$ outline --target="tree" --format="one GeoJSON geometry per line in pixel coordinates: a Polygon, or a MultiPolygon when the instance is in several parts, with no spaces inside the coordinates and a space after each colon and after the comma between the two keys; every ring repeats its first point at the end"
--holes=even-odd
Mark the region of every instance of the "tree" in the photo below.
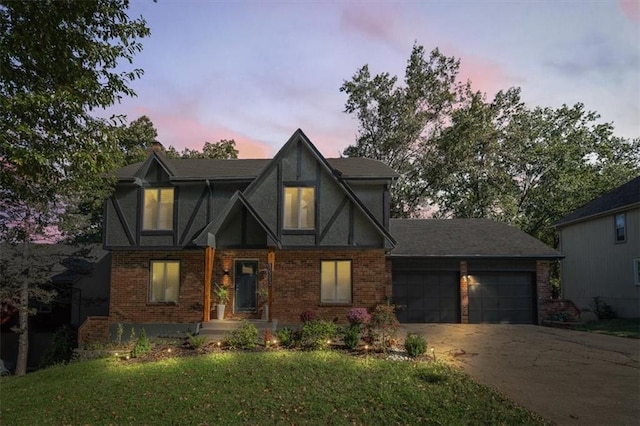
{"type": "Polygon", "coordinates": [[[166,151],[167,157],[172,158],[210,159],[238,159],[238,151],[235,147],[235,139],[226,140],[228,139],[222,139],[217,143],[205,142],[202,151],[199,151],[188,148],[183,149],[183,151],[179,152],[171,145],[166,151]]]}
{"type": "Polygon", "coordinates": [[[128,126],[124,125],[119,129],[118,138],[118,145],[123,154],[124,158],[122,162],[118,167],[142,161],[144,161],[147,155],[146,150],[155,142],[157,142],[157,131],[153,123],[148,116],[144,115],[129,124],[128,126]]]}
{"type": "MultiPolygon", "coordinates": [[[[131,19],[127,16],[128,0],[100,0],[85,2],[47,0],[36,2],[1,2],[0,7],[0,145],[0,242],[23,246],[26,257],[30,251],[27,246],[57,223],[58,217],[65,207],[65,196],[76,193],[108,191],[101,175],[110,169],[120,156],[114,130],[114,122],[93,117],[90,112],[96,108],[104,108],[135,92],[127,84],[142,75],[142,70],[114,71],[121,61],[132,62],[134,56],[142,47],[138,39],[150,35],[143,18],[131,19]]],[[[16,374],[25,374],[28,344],[28,292],[39,287],[37,281],[25,280],[15,286],[20,318],[20,345],[16,374]]]]}
{"type": "Polygon", "coordinates": [[[344,155],[370,158],[382,161],[401,174],[391,193],[391,216],[396,217],[409,217],[420,213],[420,209],[432,193],[435,185],[439,180],[441,163],[431,142],[432,138],[446,123],[455,105],[461,101],[465,85],[456,82],[459,68],[459,60],[444,55],[437,49],[433,50],[426,60],[423,46],[414,45],[405,72],[404,87],[397,84],[397,77],[384,73],[372,77],[367,64],[358,70],[350,81],[345,81],[340,90],[348,95],[344,112],[355,115],[360,123],[356,144],[345,148],[344,155]]]}

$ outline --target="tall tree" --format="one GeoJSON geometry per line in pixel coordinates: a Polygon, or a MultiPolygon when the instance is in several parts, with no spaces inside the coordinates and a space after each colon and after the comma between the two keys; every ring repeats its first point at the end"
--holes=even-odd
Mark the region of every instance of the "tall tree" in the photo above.
{"type": "MultiPolygon", "coordinates": [[[[126,96],[135,95],[128,83],[142,75],[142,70],[115,71],[122,61],[131,63],[135,54],[142,49],[139,39],[150,35],[143,18],[131,19],[127,16],[128,0],[98,0],[87,2],[42,0],[38,2],[0,2],[0,211],[0,242],[27,246],[54,224],[64,207],[64,195],[82,192],[107,190],[100,175],[109,170],[119,156],[117,140],[114,136],[113,123],[93,117],[92,109],[108,107],[126,96]]],[[[28,345],[28,294],[40,283],[25,280],[15,286],[20,314],[19,350],[16,374],[25,373],[28,345]]]]}
{"type": "Polygon", "coordinates": [[[237,159],[239,151],[235,148],[235,139],[221,139],[220,141],[215,143],[207,142],[204,143],[202,151],[186,148],[179,152],[171,145],[166,151],[166,155],[170,158],[180,158],[203,159],[237,159]]]}
{"type": "Polygon", "coordinates": [[[424,47],[414,44],[405,72],[404,85],[399,85],[397,77],[385,72],[372,77],[367,64],[359,69],[350,81],[345,81],[340,90],[348,95],[345,112],[357,116],[359,127],[356,144],[345,148],[344,155],[370,158],[382,161],[401,174],[391,193],[391,213],[393,217],[407,217],[421,213],[420,209],[433,191],[435,183],[439,180],[441,163],[431,142],[433,135],[438,133],[447,120],[454,107],[461,99],[465,86],[456,82],[459,69],[459,60],[445,56],[437,49],[433,50],[427,59],[424,47]]]}

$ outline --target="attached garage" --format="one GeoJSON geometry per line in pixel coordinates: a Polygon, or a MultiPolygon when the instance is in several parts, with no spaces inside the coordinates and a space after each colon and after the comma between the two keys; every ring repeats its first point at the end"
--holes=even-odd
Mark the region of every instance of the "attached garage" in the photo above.
{"type": "Polygon", "coordinates": [[[458,323],[460,318],[459,277],[458,272],[442,271],[438,272],[414,271],[394,271],[392,284],[394,304],[399,307],[397,316],[399,321],[403,323],[458,323]]]}
{"type": "Polygon", "coordinates": [[[441,322],[537,324],[540,316],[538,300],[548,299],[550,295],[548,280],[550,262],[559,259],[561,255],[538,240],[515,228],[501,223],[483,219],[461,219],[441,220],[395,219],[390,221],[390,230],[398,244],[389,254],[392,272],[392,302],[399,307],[396,314],[401,323],[441,322]]]}
{"type": "Polygon", "coordinates": [[[469,323],[499,323],[528,324],[535,323],[535,274],[530,272],[492,272],[476,273],[470,272],[467,278],[468,282],[469,318],[469,323]]]}

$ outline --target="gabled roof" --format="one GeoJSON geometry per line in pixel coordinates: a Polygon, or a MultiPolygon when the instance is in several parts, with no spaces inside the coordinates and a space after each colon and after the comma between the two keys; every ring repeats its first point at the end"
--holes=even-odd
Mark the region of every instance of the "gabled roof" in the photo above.
{"type": "MultiPolygon", "coordinates": [[[[155,153],[144,162],[134,163],[119,169],[115,172],[115,176],[122,181],[132,180],[138,176],[139,172],[148,169],[143,167],[152,157],[162,158],[161,163],[169,173],[172,180],[254,180],[266,166],[270,163],[271,159],[169,159],[155,153]]],[[[396,179],[399,175],[385,164],[377,160],[362,158],[330,158],[325,160],[345,179],[396,179]]]]}
{"type": "Polygon", "coordinates": [[[276,245],[280,248],[280,242],[275,234],[262,219],[257,213],[250,203],[240,191],[236,191],[236,193],[231,197],[224,210],[217,219],[211,222],[193,241],[196,246],[210,246],[216,249],[216,237],[219,232],[227,221],[234,208],[239,205],[244,206],[251,215],[264,230],[269,238],[276,245]]]}
{"type": "MultiPolygon", "coordinates": [[[[311,142],[301,129],[297,129],[290,138],[264,169],[260,173],[254,181],[245,189],[244,193],[248,196],[259,187],[262,176],[266,176],[269,172],[285,155],[289,149],[297,143],[303,144],[330,177],[343,191],[354,205],[365,217],[378,232],[381,235],[387,240],[391,247],[395,246],[396,242],[392,235],[373,215],[347,185],[343,181],[344,176],[340,176],[340,173],[336,173],[334,167],[328,162],[311,142]]],[[[390,170],[385,164],[379,163],[390,170]]]]}
{"type": "Polygon", "coordinates": [[[635,178],[611,191],[597,198],[577,209],[572,213],[566,216],[553,224],[554,227],[560,227],[565,226],[571,223],[585,220],[613,212],[618,210],[637,205],[640,206],[640,176],[635,178]]]}
{"type": "Polygon", "coordinates": [[[561,254],[537,239],[514,227],[487,219],[391,219],[390,224],[390,230],[397,240],[397,246],[390,252],[390,257],[426,257],[483,258],[562,258],[561,254]]]}

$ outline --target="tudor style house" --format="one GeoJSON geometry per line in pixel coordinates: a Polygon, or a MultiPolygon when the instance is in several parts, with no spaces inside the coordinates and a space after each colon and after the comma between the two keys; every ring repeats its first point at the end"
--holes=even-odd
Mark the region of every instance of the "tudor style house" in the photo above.
{"type": "Polygon", "coordinates": [[[145,162],[127,166],[116,172],[117,182],[113,196],[106,202],[104,222],[104,248],[112,252],[110,307],[108,317],[90,317],[79,331],[80,341],[106,339],[115,324],[144,324],[148,332],[154,325],[199,324],[217,316],[214,289],[226,287],[230,295],[224,318],[259,318],[266,305],[269,319],[284,324],[298,323],[301,311],[313,309],[323,318],[342,321],[351,307],[371,307],[391,300],[408,307],[400,319],[407,322],[514,322],[537,323],[548,293],[548,264],[560,254],[515,228],[489,221],[389,220],[389,190],[398,174],[380,161],[361,158],[324,158],[302,131],[298,129],[273,159],[219,160],[166,158],[160,150],[151,151],[145,162]],[[402,236],[400,245],[392,233],[402,236]]]}

